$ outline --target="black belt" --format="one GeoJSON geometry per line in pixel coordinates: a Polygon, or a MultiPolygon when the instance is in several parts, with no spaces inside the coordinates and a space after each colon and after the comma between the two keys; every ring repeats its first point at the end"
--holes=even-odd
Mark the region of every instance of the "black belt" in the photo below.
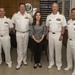
{"type": "Polygon", "coordinates": [[[16,32],[24,33],[28,32],[29,30],[24,32],[18,31],[16,32]]]}
{"type": "MultiPolygon", "coordinates": [[[[57,34],[55,32],[51,32],[53,34],[57,34]]],[[[49,32],[50,32],[50,31],[49,30],[49,32]]]]}

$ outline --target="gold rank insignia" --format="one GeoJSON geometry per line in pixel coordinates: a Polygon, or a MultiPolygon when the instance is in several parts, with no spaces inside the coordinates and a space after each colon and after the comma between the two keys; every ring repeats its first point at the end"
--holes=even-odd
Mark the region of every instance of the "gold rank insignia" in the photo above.
{"type": "Polygon", "coordinates": [[[75,27],[74,30],[75,32],[75,27]]]}
{"type": "Polygon", "coordinates": [[[25,17],[25,19],[29,19],[29,17],[25,17]]]}
{"type": "Polygon", "coordinates": [[[18,17],[17,19],[19,19],[18,17]]]}
{"type": "Polygon", "coordinates": [[[59,18],[55,19],[58,21],[61,21],[61,19],[59,18]]]}

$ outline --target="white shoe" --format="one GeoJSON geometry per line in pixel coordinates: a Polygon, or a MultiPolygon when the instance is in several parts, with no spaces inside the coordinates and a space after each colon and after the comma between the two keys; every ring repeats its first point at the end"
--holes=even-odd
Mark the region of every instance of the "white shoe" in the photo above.
{"type": "Polygon", "coordinates": [[[75,69],[72,74],[73,75],[75,75],[75,69]]]}
{"type": "Polygon", "coordinates": [[[67,67],[63,70],[67,71],[71,69],[72,71],[72,68],[71,67],[67,67]]]}
{"type": "Polygon", "coordinates": [[[51,67],[55,64],[51,64],[47,67],[49,68],[53,68],[51,67]]]}
{"type": "Polygon", "coordinates": [[[7,64],[9,68],[12,67],[12,63],[9,63],[7,64]]]}
{"type": "Polygon", "coordinates": [[[58,72],[60,69],[61,71],[61,67],[57,67],[58,72]]]}
{"type": "Polygon", "coordinates": [[[16,69],[17,70],[19,70],[21,66],[21,64],[17,64],[16,69]]]}
{"type": "Polygon", "coordinates": [[[28,63],[27,62],[23,62],[23,63],[26,67],[28,63]]]}

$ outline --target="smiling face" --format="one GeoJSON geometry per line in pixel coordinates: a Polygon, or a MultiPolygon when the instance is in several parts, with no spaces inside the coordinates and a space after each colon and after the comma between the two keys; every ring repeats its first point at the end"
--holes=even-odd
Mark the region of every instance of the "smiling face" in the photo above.
{"type": "Polygon", "coordinates": [[[19,9],[21,13],[25,13],[25,5],[21,4],[19,7],[19,9]]]}
{"type": "Polygon", "coordinates": [[[75,19],[75,10],[72,10],[71,13],[71,17],[74,21],[75,19]]]}
{"type": "Polygon", "coordinates": [[[4,17],[5,13],[5,12],[4,8],[0,8],[0,17],[4,17]]]}
{"type": "Polygon", "coordinates": [[[38,13],[36,13],[36,21],[40,21],[41,17],[41,15],[38,11],[38,13]]]}
{"type": "Polygon", "coordinates": [[[53,3],[52,8],[53,13],[56,14],[58,10],[58,4],[57,3],[53,3]]]}

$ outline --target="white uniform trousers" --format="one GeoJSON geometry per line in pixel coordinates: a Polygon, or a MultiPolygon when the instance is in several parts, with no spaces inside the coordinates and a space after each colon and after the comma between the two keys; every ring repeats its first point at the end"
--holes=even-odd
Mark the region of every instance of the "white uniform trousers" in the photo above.
{"type": "Polygon", "coordinates": [[[17,63],[20,64],[22,63],[23,62],[21,61],[26,62],[27,58],[27,50],[29,37],[29,32],[24,33],[16,32],[16,36],[17,44],[17,55],[18,55],[17,59],[17,63]]]}
{"type": "Polygon", "coordinates": [[[11,46],[10,41],[10,36],[8,35],[3,36],[1,37],[0,35],[0,65],[2,62],[2,57],[1,56],[2,48],[3,46],[3,50],[5,55],[5,61],[7,64],[12,63],[11,60],[10,50],[11,46]]]}
{"type": "Polygon", "coordinates": [[[51,32],[49,32],[49,66],[50,64],[53,65],[54,63],[54,52],[55,50],[55,55],[56,65],[57,67],[61,67],[62,66],[61,55],[62,43],[62,41],[59,41],[59,38],[61,34],[61,32],[58,32],[54,34],[51,32]]]}
{"type": "Polygon", "coordinates": [[[67,67],[70,67],[70,69],[73,65],[73,59],[74,61],[74,70],[75,68],[75,39],[73,40],[69,40],[68,38],[67,47],[67,67]]]}

